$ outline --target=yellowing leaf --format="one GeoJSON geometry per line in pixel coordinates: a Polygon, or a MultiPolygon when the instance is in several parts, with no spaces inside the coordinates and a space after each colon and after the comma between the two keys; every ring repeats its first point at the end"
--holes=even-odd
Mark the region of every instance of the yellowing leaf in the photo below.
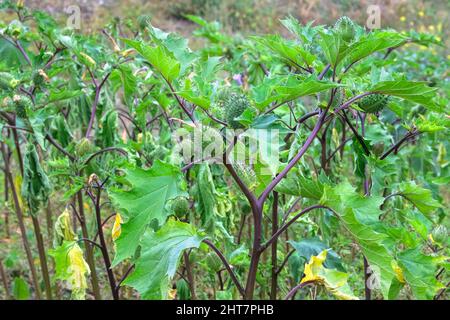
{"type": "Polygon", "coordinates": [[[114,241],[120,236],[121,232],[121,224],[123,221],[120,214],[118,212],[115,217],[115,221],[112,230],[112,238],[114,241]]]}
{"type": "Polygon", "coordinates": [[[81,62],[87,66],[91,68],[94,68],[96,65],[96,61],[91,57],[85,53],[83,52],[79,52],[79,56],[78,56],[81,62]]]}
{"type": "Polygon", "coordinates": [[[321,282],[323,280],[318,274],[323,267],[323,264],[326,258],[327,252],[327,250],[323,250],[319,255],[315,256],[311,256],[309,263],[305,264],[304,271],[305,275],[301,281],[301,283],[312,281],[317,281],[321,282]]]}
{"type": "Polygon", "coordinates": [[[90,275],[90,269],[83,256],[83,252],[75,241],[64,241],[61,245],[54,249],[49,251],[49,254],[55,259],[55,264],[56,278],[67,282],[72,292],[72,299],[80,300],[81,299],[85,299],[85,292],[87,288],[87,284],[86,275],[90,275]]]}
{"type": "Polygon", "coordinates": [[[168,299],[171,300],[175,300],[177,293],[177,289],[169,289],[168,294],[168,299]]]}
{"type": "Polygon", "coordinates": [[[68,252],[69,265],[68,272],[70,275],[68,281],[72,288],[72,297],[76,299],[84,299],[85,291],[87,287],[86,274],[90,274],[90,270],[88,265],[84,259],[82,250],[80,248],[76,243],[68,252]]]}
{"type": "Polygon", "coordinates": [[[327,256],[328,250],[324,250],[316,256],[311,256],[309,263],[305,264],[304,272],[305,276],[302,278],[301,283],[310,282],[314,282],[325,287],[328,291],[334,295],[339,299],[344,300],[358,300],[357,296],[354,296],[347,282],[348,277],[347,273],[342,272],[332,269],[328,269],[323,266],[327,256]]]}
{"type": "Polygon", "coordinates": [[[63,212],[57,219],[55,225],[54,231],[55,235],[54,240],[54,246],[58,246],[64,241],[72,241],[76,240],[76,235],[73,230],[72,228],[69,210],[66,208],[63,212]]]}
{"type": "Polygon", "coordinates": [[[395,260],[392,260],[391,264],[392,268],[394,271],[396,275],[397,280],[402,283],[405,283],[405,281],[402,268],[401,268],[395,260]]]}

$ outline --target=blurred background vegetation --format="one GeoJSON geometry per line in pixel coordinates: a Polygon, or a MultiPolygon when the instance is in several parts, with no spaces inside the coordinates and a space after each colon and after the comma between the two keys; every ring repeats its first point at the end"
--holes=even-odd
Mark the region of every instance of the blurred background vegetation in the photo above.
{"type": "MultiPolygon", "coordinates": [[[[398,30],[408,30],[427,31],[441,37],[448,47],[450,0],[440,0],[427,1],[419,0],[344,0],[340,1],[336,0],[25,0],[28,6],[44,10],[59,18],[63,24],[67,16],[65,9],[76,4],[81,10],[81,31],[88,33],[94,32],[115,18],[129,19],[131,24],[139,16],[145,15],[150,17],[153,25],[168,31],[175,31],[185,36],[190,36],[196,26],[184,17],[189,14],[197,15],[211,21],[218,21],[226,32],[232,34],[243,33],[283,33],[285,32],[278,20],[290,14],[304,23],[314,20],[317,24],[334,24],[338,17],[346,15],[361,24],[365,24],[367,17],[367,9],[369,5],[379,5],[381,10],[381,28],[394,28],[398,30]]],[[[443,48],[443,54],[448,55],[448,51],[443,48]]],[[[1,17],[7,20],[8,17],[1,17]]]]}

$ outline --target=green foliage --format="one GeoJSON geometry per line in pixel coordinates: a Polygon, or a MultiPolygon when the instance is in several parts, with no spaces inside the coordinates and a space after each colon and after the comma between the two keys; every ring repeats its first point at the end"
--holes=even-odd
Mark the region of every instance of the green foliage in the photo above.
{"type": "Polygon", "coordinates": [[[12,292],[15,300],[28,300],[30,296],[29,286],[28,285],[24,279],[20,277],[15,277],[13,281],[12,292]]]}
{"type": "Polygon", "coordinates": [[[30,143],[26,147],[26,151],[24,155],[24,169],[21,194],[23,198],[26,199],[29,208],[32,214],[36,214],[41,204],[45,204],[48,199],[51,188],[49,179],[46,173],[41,166],[35,146],[30,143]]]}
{"type": "Polygon", "coordinates": [[[165,207],[167,201],[181,194],[178,184],[180,176],[179,169],[171,165],[158,161],[149,170],[145,170],[137,168],[125,170],[127,182],[130,186],[130,189],[126,191],[122,190],[111,191],[110,196],[121,211],[125,220],[120,237],[116,241],[117,251],[114,259],[113,266],[125,259],[133,256],[138,245],[147,228],[147,224],[155,220],[157,224],[162,225],[165,221],[167,214],[165,207]]]}
{"type": "MultiPolygon", "coordinates": [[[[109,298],[132,299],[252,299],[283,298],[302,282],[294,299],[358,299],[369,288],[374,299],[448,299],[448,292],[440,291],[448,281],[448,186],[450,171],[448,132],[448,61],[433,52],[438,39],[428,34],[390,30],[368,30],[344,16],[333,25],[303,24],[291,16],[280,22],[292,35],[231,35],[222,30],[220,24],[192,15],[182,16],[196,24],[192,40],[153,27],[147,14],[131,20],[114,18],[100,33],[84,34],[61,26],[45,12],[32,12],[20,2],[7,1],[0,6],[8,18],[0,22],[0,112],[2,187],[0,230],[8,237],[0,253],[15,299],[39,298],[39,290],[50,296],[58,279],[63,300],[69,291],[73,299],[109,298]],[[218,141],[227,149],[209,154],[205,151],[218,141]],[[66,208],[51,227],[52,212],[66,208]],[[55,268],[45,268],[47,254],[54,258],[55,268]],[[274,272],[277,276],[277,292],[271,292],[274,272]],[[367,258],[369,275],[364,274],[363,257],[367,258]],[[180,154],[180,147],[199,153],[180,154]],[[46,245],[53,240],[54,248],[50,251],[46,245]]],[[[243,8],[241,16],[226,17],[232,25],[251,24],[247,1],[231,6],[243,8]]],[[[183,13],[199,14],[207,11],[205,1],[194,1],[199,11],[183,13]]],[[[225,4],[214,3],[215,8],[224,8],[225,4]]]]}
{"type": "Polygon", "coordinates": [[[191,225],[173,220],[169,220],[161,229],[156,232],[150,230],[145,234],[140,242],[141,249],[140,258],[137,260],[135,269],[131,275],[123,283],[136,289],[144,299],[167,299],[170,280],[174,277],[180,256],[184,250],[191,248],[198,248],[204,237],[198,233],[191,225]]]}

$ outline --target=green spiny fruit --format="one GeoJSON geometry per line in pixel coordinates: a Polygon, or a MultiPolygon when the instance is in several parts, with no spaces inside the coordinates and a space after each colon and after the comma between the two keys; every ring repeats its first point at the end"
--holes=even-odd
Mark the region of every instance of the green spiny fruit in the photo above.
{"type": "Polygon", "coordinates": [[[187,198],[182,196],[181,196],[172,200],[171,205],[171,209],[175,215],[179,218],[181,218],[185,216],[189,211],[189,202],[187,198]]]}
{"type": "Polygon", "coordinates": [[[334,27],[335,30],[338,31],[344,41],[349,42],[350,42],[354,39],[356,31],[354,22],[349,18],[345,16],[344,16],[340,18],[339,18],[334,27]]]}
{"type": "MultiPolygon", "coordinates": [[[[344,90],[343,88],[337,88],[334,95],[330,108],[333,109],[339,106],[343,103],[345,97],[344,90]]],[[[318,105],[322,108],[326,108],[331,98],[331,94],[332,90],[331,89],[329,90],[323,91],[319,93],[319,97],[320,105],[318,105]]]]}
{"type": "Polygon", "coordinates": [[[14,111],[15,107],[15,105],[13,99],[11,97],[7,96],[8,97],[3,98],[1,106],[3,110],[4,109],[9,112],[14,111]]]}
{"type": "Polygon", "coordinates": [[[27,119],[27,110],[31,109],[32,105],[32,103],[31,99],[26,96],[20,95],[14,95],[13,98],[14,105],[17,117],[25,119],[26,117],[27,119]]]}
{"type": "Polygon", "coordinates": [[[247,98],[245,94],[241,94],[231,93],[224,102],[223,105],[225,117],[226,122],[234,129],[242,128],[242,126],[238,121],[234,120],[241,115],[246,109],[250,107],[250,103],[247,98]]]}
{"type": "Polygon", "coordinates": [[[219,89],[216,94],[214,98],[214,101],[211,106],[211,111],[214,116],[219,119],[224,120],[225,115],[224,108],[224,104],[227,99],[231,93],[228,87],[224,87],[226,88],[219,89]]]}
{"type": "Polygon", "coordinates": [[[376,113],[380,111],[387,106],[387,105],[389,101],[389,96],[387,96],[379,94],[372,94],[361,99],[358,105],[364,112],[369,113],[376,113]]]}
{"type": "Polygon", "coordinates": [[[222,268],[222,262],[216,253],[211,252],[207,254],[206,259],[207,266],[213,271],[216,272],[220,271],[222,268]]]}
{"type": "Polygon", "coordinates": [[[14,78],[10,73],[6,72],[0,72],[0,89],[7,90],[11,90],[15,88],[19,82],[19,81],[14,78]]]}
{"type": "Polygon", "coordinates": [[[435,227],[432,232],[432,237],[434,241],[440,244],[445,244],[447,240],[448,236],[448,232],[447,228],[443,225],[438,225],[440,226],[435,227]]]}
{"type": "Polygon", "coordinates": [[[152,18],[148,15],[140,15],[137,19],[138,24],[140,29],[143,30],[147,27],[149,26],[151,19],[152,18]]]}
{"type": "Polygon", "coordinates": [[[383,154],[384,148],[385,146],[383,142],[378,142],[374,144],[373,149],[373,153],[377,156],[381,156],[383,154]]]}
{"type": "Polygon", "coordinates": [[[86,138],[82,138],[77,144],[75,147],[75,151],[78,156],[81,157],[89,153],[93,150],[93,146],[90,140],[86,138]]]}
{"type": "Polygon", "coordinates": [[[49,78],[43,69],[40,69],[33,72],[33,74],[32,79],[35,86],[40,86],[47,82],[49,82],[49,78]]]}

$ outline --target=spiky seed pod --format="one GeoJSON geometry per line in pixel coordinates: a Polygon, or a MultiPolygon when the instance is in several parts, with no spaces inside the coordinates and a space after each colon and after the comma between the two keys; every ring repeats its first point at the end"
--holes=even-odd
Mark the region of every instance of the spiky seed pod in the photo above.
{"type": "Polygon", "coordinates": [[[90,140],[86,138],[82,138],[77,144],[75,147],[75,151],[78,156],[81,157],[89,153],[93,150],[93,146],[90,140]]]}
{"type": "Polygon", "coordinates": [[[14,110],[15,106],[13,99],[11,97],[7,96],[2,101],[1,108],[4,109],[6,110],[4,111],[8,111],[10,112],[14,110]]]}
{"type": "MultiPolygon", "coordinates": [[[[333,109],[339,106],[344,102],[345,94],[344,89],[342,88],[337,88],[333,98],[332,104],[331,104],[330,108],[333,109]]],[[[331,89],[329,90],[323,91],[319,93],[319,98],[320,104],[318,105],[322,108],[326,108],[331,98],[331,94],[332,90],[331,89]]]]}
{"type": "Polygon", "coordinates": [[[189,202],[187,198],[182,196],[181,196],[172,200],[171,205],[171,209],[175,215],[179,218],[181,218],[185,216],[189,211],[189,202]]]}
{"type": "Polygon", "coordinates": [[[245,94],[241,94],[231,93],[224,102],[223,106],[225,118],[226,122],[234,129],[242,128],[243,126],[239,122],[234,119],[238,118],[247,108],[250,108],[250,103],[245,94]]]}
{"type": "Polygon", "coordinates": [[[20,95],[14,95],[13,98],[14,105],[17,117],[25,119],[26,117],[27,119],[27,110],[31,109],[32,107],[32,103],[31,99],[26,96],[20,95]]]}
{"type": "Polygon", "coordinates": [[[19,81],[14,78],[10,73],[6,72],[0,72],[0,89],[5,90],[11,90],[15,88],[19,82],[19,81]]]}
{"type": "Polygon", "coordinates": [[[443,225],[438,225],[440,226],[435,227],[432,232],[432,237],[434,241],[440,244],[444,244],[447,242],[448,236],[448,232],[447,228],[443,225]]]}
{"type": "Polygon", "coordinates": [[[222,262],[219,257],[215,253],[211,252],[207,254],[206,259],[207,266],[213,271],[216,272],[220,271],[222,268],[222,262]]]}
{"type": "Polygon", "coordinates": [[[49,81],[49,77],[48,76],[43,69],[40,69],[33,72],[33,76],[32,77],[34,85],[38,87],[49,81]]]}
{"type": "Polygon", "coordinates": [[[214,101],[211,106],[211,113],[217,118],[223,120],[225,120],[225,116],[224,107],[225,102],[231,93],[229,88],[227,87],[219,89],[214,98],[214,101]]]}
{"type": "Polygon", "coordinates": [[[334,28],[341,36],[344,41],[349,42],[353,41],[354,37],[355,37],[356,31],[356,30],[354,22],[348,17],[344,16],[340,18],[339,18],[334,27],[334,28]]]}
{"type": "Polygon", "coordinates": [[[148,15],[140,15],[137,19],[138,25],[141,30],[143,30],[147,27],[148,27],[151,21],[151,17],[148,15]]]}
{"type": "Polygon", "coordinates": [[[364,112],[369,113],[376,113],[380,111],[386,107],[389,101],[389,96],[387,96],[379,94],[372,94],[361,99],[358,104],[359,108],[361,108],[364,112]]]}
{"type": "Polygon", "coordinates": [[[384,148],[385,146],[383,142],[378,142],[374,144],[373,149],[373,153],[377,156],[381,156],[383,154],[384,148]]]}

